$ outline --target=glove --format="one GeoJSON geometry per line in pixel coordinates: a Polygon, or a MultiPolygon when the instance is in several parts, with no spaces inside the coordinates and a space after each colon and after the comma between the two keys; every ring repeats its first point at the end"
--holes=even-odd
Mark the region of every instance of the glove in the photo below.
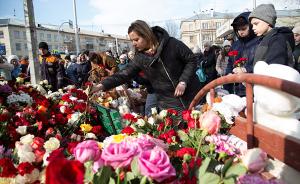
{"type": "Polygon", "coordinates": [[[179,82],[175,90],[174,96],[176,97],[181,96],[184,94],[186,87],[186,83],[184,82],[179,82]]]}

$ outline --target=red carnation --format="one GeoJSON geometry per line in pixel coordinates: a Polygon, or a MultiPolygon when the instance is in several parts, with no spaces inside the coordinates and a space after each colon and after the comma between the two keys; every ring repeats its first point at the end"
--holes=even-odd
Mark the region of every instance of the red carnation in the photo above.
{"type": "Polygon", "coordinates": [[[96,135],[98,135],[102,132],[102,128],[99,124],[98,126],[93,126],[92,130],[90,131],[96,135]]]}
{"type": "Polygon", "coordinates": [[[68,121],[67,117],[60,113],[56,114],[55,115],[55,121],[58,123],[62,124],[66,124],[68,121]]]}
{"type": "Polygon", "coordinates": [[[130,135],[134,133],[135,132],[134,129],[129,126],[125,127],[121,132],[121,133],[130,135]]]}
{"type": "Polygon", "coordinates": [[[76,160],[71,161],[63,158],[61,158],[51,161],[46,169],[46,184],[83,184],[84,178],[85,169],[83,164],[80,162],[76,160]]]}
{"type": "Polygon", "coordinates": [[[172,118],[168,117],[165,119],[165,122],[166,126],[170,126],[173,125],[173,121],[172,118]]]}
{"type": "Polygon", "coordinates": [[[64,94],[61,99],[64,101],[69,103],[73,101],[70,100],[70,94],[64,94]]]}
{"type": "Polygon", "coordinates": [[[183,158],[185,154],[192,155],[190,156],[195,156],[196,154],[196,150],[192,148],[184,147],[186,148],[182,148],[179,150],[177,150],[176,155],[178,157],[183,158]]]}
{"type": "Polygon", "coordinates": [[[35,148],[34,153],[36,157],[35,161],[38,162],[39,162],[43,161],[43,157],[46,151],[44,149],[40,148],[41,149],[36,149],[35,148]]]}
{"type": "Polygon", "coordinates": [[[182,113],[182,117],[184,121],[188,121],[193,118],[191,116],[191,111],[189,110],[184,110],[182,113]]]}
{"type": "Polygon", "coordinates": [[[49,156],[48,156],[46,160],[50,162],[50,163],[55,160],[60,159],[65,157],[64,154],[64,148],[59,148],[51,152],[49,156]]]}
{"type": "Polygon", "coordinates": [[[18,167],[18,171],[21,176],[24,176],[25,174],[29,174],[33,171],[35,167],[31,164],[28,162],[24,162],[20,163],[18,167]]]}
{"type": "Polygon", "coordinates": [[[159,131],[163,131],[164,127],[165,127],[164,123],[160,123],[157,129],[159,131]]]}
{"type": "Polygon", "coordinates": [[[32,144],[31,142],[31,147],[34,149],[38,149],[43,147],[44,143],[44,139],[39,137],[35,137],[33,140],[32,144]]]}
{"type": "Polygon", "coordinates": [[[75,147],[76,147],[79,142],[69,142],[68,145],[67,149],[70,154],[73,154],[73,151],[75,147]]]}
{"type": "Polygon", "coordinates": [[[17,169],[14,166],[11,160],[7,158],[3,158],[1,159],[0,160],[0,177],[12,177],[16,176],[17,169]]]}
{"type": "Polygon", "coordinates": [[[126,120],[133,122],[137,122],[137,118],[135,118],[132,114],[128,113],[123,115],[123,119],[126,120]]]}
{"type": "Polygon", "coordinates": [[[176,110],[172,109],[168,109],[167,112],[172,115],[177,116],[178,114],[178,112],[176,110]]]}
{"type": "Polygon", "coordinates": [[[228,56],[237,56],[238,55],[238,51],[236,50],[232,50],[234,51],[230,51],[228,54],[228,56]]]}
{"type": "Polygon", "coordinates": [[[77,111],[77,110],[81,112],[81,113],[85,111],[86,107],[86,103],[82,102],[83,103],[76,103],[75,107],[74,105],[74,110],[77,111]]]}

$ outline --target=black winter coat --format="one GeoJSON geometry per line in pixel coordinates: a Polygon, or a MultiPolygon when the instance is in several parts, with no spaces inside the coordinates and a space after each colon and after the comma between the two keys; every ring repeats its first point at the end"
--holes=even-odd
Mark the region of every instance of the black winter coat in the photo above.
{"type": "Polygon", "coordinates": [[[197,62],[197,58],[185,44],[178,40],[172,37],[170,37],[166,31],[160,27],[157,26],[152,28],[153,31],[159,42],[159,46],[156,53],[153,57],[146,55],[142,52],[137,52],[132,62],[127,65],[124,69],[113,75],[105,79],[102,83],[104,86],[105,90],[107,90],[127,82],[141,71],[144,71],[145,76],[150,82],[158,98],[158,105],[160,109],[174,108],[180,110],[186,109],[192,100],[200,89],[200,82],[195,73],[197,62]],[[179,98],[174,96],[175,88],[180,81],[186,82],[187,86],[184,94],[179,98]]]}

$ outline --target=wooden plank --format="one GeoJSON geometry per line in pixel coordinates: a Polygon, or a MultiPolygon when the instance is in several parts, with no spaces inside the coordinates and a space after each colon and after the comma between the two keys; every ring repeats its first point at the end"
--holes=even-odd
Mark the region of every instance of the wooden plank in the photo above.
{"type": "MultiPolygon", "coordinates": [[[[300,140],[296,138],[288,136],[284,134],[266,127],[262,125],[255,123],[254,126],[254,147],[258,147],[264,150],[269,156],[277,159],[297,170],[300,171],[300,140]]],[[[235,124],[229,132],[245,141],[247,140],[247,128],[246,130],[247,124],[245,118],[237,117],[235,121],[235,124]]]]}

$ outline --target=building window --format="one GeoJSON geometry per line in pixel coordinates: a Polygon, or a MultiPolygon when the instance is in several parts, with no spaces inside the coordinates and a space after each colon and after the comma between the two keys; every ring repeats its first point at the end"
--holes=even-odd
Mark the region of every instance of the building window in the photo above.
{"type": "Polygon", "coordinates": [[[44,41],[44,33],[40,33],[40,40],[43,41],[44,41]]]}
{"type": "Polygon", "coordinates": [[[18,31],[14,31],[14,38],[19,39],[20,39],[20,32],[18,31]]]}
{"type": "Polygon", "coordinates": [[[202,23],[202,29],[208,29],[208,23],[202,23]]]}
{"type": "Polygon", "coordinates": [[[25,43],[24,46],[24,50],[27,51],[28,50],[27,43],[25,43]]]}
{"type": "Polygon", "coordinates": [[[23,31],[23,37],[26,41],[26,33],[27,32],[23,31]]]}
{"type": "Polygon", "coordinates": [[[47,34],[47,41],[49,41],[50,43],[51,39],[51,34],[47,34]]]}
{"type": "Polygon", "coordinates": [[[54,41],[57,42],[58,40],[58,35],[55,34],[54,37],[54,41]]]}
{"type": "Polygon", "coordinates": [[[4,38],[4,34],[3,31],[0,31],[0,38],[4,38]]]}
{"type": "Polygon", "coordinates": [[[189,31],[192,31],[193,29],[193,24],[189,24],[189,31]]]}
{"type": "Polygon", "coordinates": [[[216,28],[217,30],[220,26],[221,28],[221,22],[216,22],[216,28]]]}
{"type": "Polygon", "coordinates": [[[93,50],[94,48],[93,44],[86,44],[86,49],[89,50],[93,50]]]}
{"type": "Polygon", "coordinates": [[[15,44],[16,48],[16,51],[21,51],[22,50],[21,47],[21,43],[17,43],[15,44]]]}

